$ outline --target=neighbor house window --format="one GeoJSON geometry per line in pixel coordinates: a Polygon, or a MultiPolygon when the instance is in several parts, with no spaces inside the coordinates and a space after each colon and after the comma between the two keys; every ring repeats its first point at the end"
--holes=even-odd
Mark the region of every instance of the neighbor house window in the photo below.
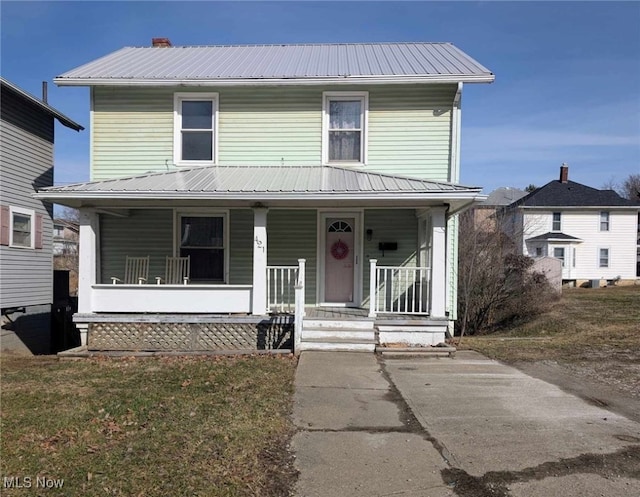
{"type": "Polygon", "coordinates": [[[601,213],[600,211],[600,231],[609,231],[610,227],[610,213],[606,211],[602,211],[601,213]]]}
{"type": "Polygon", "coordinates": [[[552,217],[552,231],[556,232],[560,232],[561,230],[561,212],[553,212],[552,217]]]}
{"type": "Polygon", "coordinates": [[[11,207],[10,212],[10,240],[9,245],[13,247],[28,248],[34,248],[35,218],[35,213],[31,210],[11,207]]]}
{"type": "Polygon", "coordinates": [[[217,133],[217,107],[218,99],[216,93],[176,93],[174,99],[174,163],[181,164],[216,163],[217,133]]]}
{"type": "Polygon", "coordinates": [[[225,215],[216,215],[184,214],[179,216],[180,233],[179,250],[181,257],[190,256],[190,280],[194,282],[210,282],[221,283],[225,281],[226,252],[226,238],[225,229],[226,222],[225,215]]]}
{"type": "Polygon", "coordinates": [[[599,251],[599,267],[602,268],[608,268],[609,266],[609,249],[607,248],[600,248],[599,251]]]}
{"type": "Polygon", "coordinates": [[[555,258],[556,258],[560,259],[562,268],[563,267],[565,267],[565,249],[562,247],[555,247],[553,253],[555,258]]]}
{"type": "Polygon", "coordinates": [[[537,257],[541,257],[543,254],[542,247],[536,247],[535,252],[535,256],[537,257]]]}
{"type": "Polygon", "coordinates": [[[365,163],[366,147],[366,132],[368,108],[368,92],[325,92],[324,99],[323,125],[324,129],[323,144],[323,155],[325,163],[365,163]]]}

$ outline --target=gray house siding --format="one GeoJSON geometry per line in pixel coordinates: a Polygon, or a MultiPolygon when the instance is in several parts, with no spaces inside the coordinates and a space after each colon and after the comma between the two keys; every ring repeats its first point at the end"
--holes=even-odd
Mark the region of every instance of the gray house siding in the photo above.
{"type": "Polygon", "coordinates": [[[53,209],[52,204],[33,199],[32,195],[36,189],[53,185],[53,155],[54,121],[53,117],[42,112],[33,104],[23,101],[10,90],[3,88],[0,107],[0,134],[1,138],[0,157],[0,201],[1,205],[29,209],[42,216],[42,249],[18,248],[0,245],[0,308],[50,304],[52,300],[52,249],[53,209]]]}
{"type": "Polygon", "coordinates": [[[33,199],[32,195],[36,189],[53,185],[53,161],[54,117],[44,113],[35,105],[26,101],[10,90],[3,88],[0,105],[0,205],[31,210],[42,217],[42,248],[19,248],[0,245],[0,307],[4,309],[13,307],[24,308],[26,312],[11,314],[12,324],[3,316],[3,327],[1,331],[1,350],[28,353],[48,353],[51,347],[50,328],[51,317],[50,312],[53,298],[52,279],[53,271],[52,254],[53,204],[33,199]]]}

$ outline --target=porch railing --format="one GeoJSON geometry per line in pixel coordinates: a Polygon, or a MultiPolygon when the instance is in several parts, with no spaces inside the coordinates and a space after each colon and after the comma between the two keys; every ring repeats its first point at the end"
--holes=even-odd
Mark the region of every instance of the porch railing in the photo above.
{"type": "Polygon", "coordinates": [[[370,260],[370,316],[385,313],[418,314],[429,314],[429,292],[431,273],[431,267],[411,267],[377,266],[377,260],[370,260]]]}
{"type": "Polygon", "coordinates": [[[295,288],[298,278],[299,266],[267,266],[267,311],[292,312],[295,308],[295,288]]]}

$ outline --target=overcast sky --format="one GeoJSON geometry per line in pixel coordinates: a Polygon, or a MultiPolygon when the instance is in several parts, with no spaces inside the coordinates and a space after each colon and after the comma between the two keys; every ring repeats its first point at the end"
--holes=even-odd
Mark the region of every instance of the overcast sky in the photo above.
{"type": "MultiPolygon", "coordinates": [[[[595,187],[640,171],[640,2],[44,2],[13,2],[1,1],[1,75],[39,97],[42,82],[120,48],[149,45],[152,37],[168,37],[176,45],[324,42],[451,41],[497,75],[495,84],[465,85],[463,96],[461,179],[463,184],[484,186],[486,193],[499,186],[540,186],[557,177],[561,162],[569,163],[571,179],[595,187]]],[[[89,132],[77,133],[57,125],[55,184],[89,180],[89,132]]],[[[57,88],[49,84],[49,103],[87,128],[89,124],[89,94],[86,88],[57,88]]]]}

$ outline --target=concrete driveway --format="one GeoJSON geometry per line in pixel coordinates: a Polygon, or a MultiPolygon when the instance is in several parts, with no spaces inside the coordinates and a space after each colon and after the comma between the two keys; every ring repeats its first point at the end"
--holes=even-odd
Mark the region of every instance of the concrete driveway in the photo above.
{"type": "Polygon", "coordinates": [[[292,441],[300,474],[297,496],[348,496],[577,497],[595,496],[618,497],[640,497],[640,424],[584,401],[554,386],[472,352],[459,352],[455,358],[422,358],[384,359],[372,354],[303,352],[296,376],[294,420],[299,430],[292,441]]]}

